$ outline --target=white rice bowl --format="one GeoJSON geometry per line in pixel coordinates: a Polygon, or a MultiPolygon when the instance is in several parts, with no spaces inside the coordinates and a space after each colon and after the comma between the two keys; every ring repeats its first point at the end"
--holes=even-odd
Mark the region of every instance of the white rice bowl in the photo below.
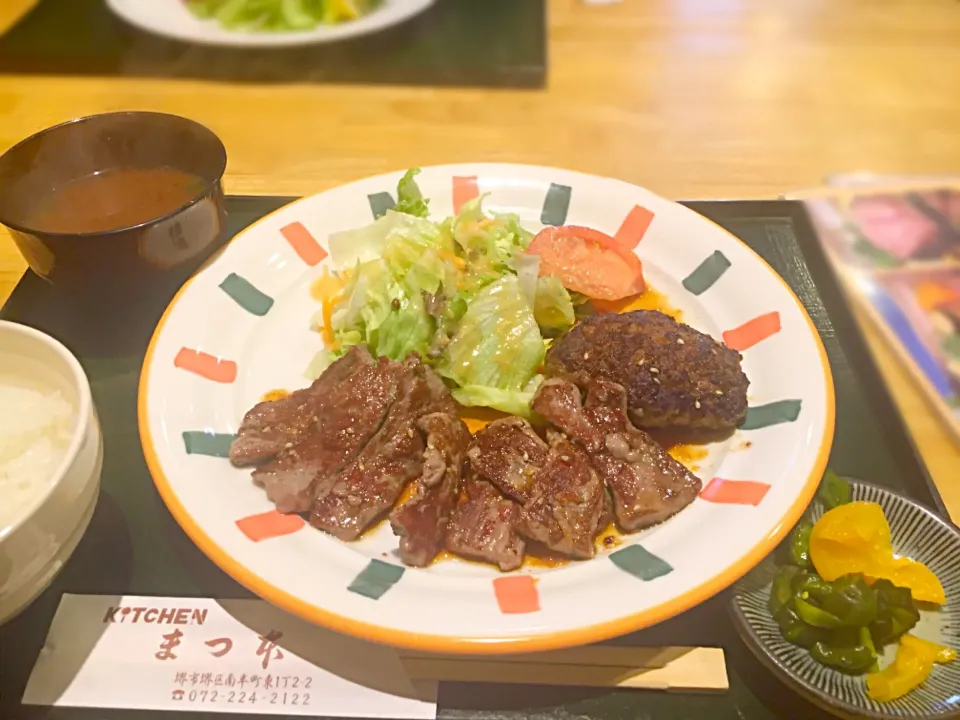
{"type": "Polygon", "coordinates": [[[13,375],[0,375],[0,441],[0,497],[4,497],[0,509],[0,533],[18,519],[35,500],[52,486],[56,471],[65,456],[76,420],[75,407],[58,391],[45,388],[24,378],[13,375]]]}
{"type": "Polygon", "coordinates": [[[80,363],[62,344],[35,329],[0,320],[0,624],[13,617],[49,585],[74,550],[89,523],[98,496],[102,457],[102,440],[92,402],[89,384],[80,363]]]}

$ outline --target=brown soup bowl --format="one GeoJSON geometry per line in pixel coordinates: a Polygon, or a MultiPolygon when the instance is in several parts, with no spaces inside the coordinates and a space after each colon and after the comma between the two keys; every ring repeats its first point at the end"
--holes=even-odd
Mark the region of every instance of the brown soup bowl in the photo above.
{"type": "Polygon", "coordinates": [[[117,112],[81,118],[46,129],[18,143],[0,157],[0,222],[10,230],[16,244],[34,272],[50,281],[59,290],[91,297],[118,299],[178,285],[224,242],[226,214],[221,180],[226,166],[226,148],[213,132],[192,120],[168,114],[148,112],[117,112]],[[180,182],[176,187],[163,184],[180,182]]]}

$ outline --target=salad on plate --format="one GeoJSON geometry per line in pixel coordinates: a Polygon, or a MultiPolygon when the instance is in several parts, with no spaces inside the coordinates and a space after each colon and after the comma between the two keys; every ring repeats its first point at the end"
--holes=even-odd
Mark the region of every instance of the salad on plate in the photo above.
{"type": "Polygon", "coordinates": [[[187,8],[200,19],[214,19],[227,30],[288,32],[310,30],[320,25],[331,25],[354,20],[373,11],[383,4],[383,0],[185,0],[187,8]]]}
{"type": "Polygon", "coordinates": [[[590,301],[618,301],[641,294],[645,288],[642,265],[636,255],[602,232],[574,226],[546,227],[535,236],[521,226],[518,215],[484,212],[483,195],[464,204],[456,215],[438,222],[428,218],[429,201],[420,194],[413,168],[399,181],[397,205],[368,226],[331,235],[328,241],[334,272],[323,275],[313,289],[322,305],[313,322],[325,339],[325,348],[312,361],[305,374],[313,380],[354,345],[367,345],[375,355],[399,361],[413,351],[450,383],[454,398],[464,406],[482,406],[521,416],[529,415],[531,398],[541,383],[545,354],[553,339],[572,327],[578,316],[594,311],[590,301]]]}

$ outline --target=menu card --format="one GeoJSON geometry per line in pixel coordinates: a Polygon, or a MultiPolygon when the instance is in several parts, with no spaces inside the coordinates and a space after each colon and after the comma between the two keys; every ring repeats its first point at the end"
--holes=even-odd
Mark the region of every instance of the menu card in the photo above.
{"type": "Polygon", "coordinates": [[[861,305],[903,361],[944,421],[960,438],[960,178],[901,180],[858,174],[831,177],[834,186],[787,194],[787,198],[803,200],[822,244],[851,297],[861,305]]]}
{"type": "Polygon", "coordinates": [[[394,649],[361,641],[308,624],[260,600],[221,600],[163,597],[80,595],[64,594],[23,696],[23,704],[141,709],[347,717],[435,719],[437,682],[411,681],[394,649]]]}

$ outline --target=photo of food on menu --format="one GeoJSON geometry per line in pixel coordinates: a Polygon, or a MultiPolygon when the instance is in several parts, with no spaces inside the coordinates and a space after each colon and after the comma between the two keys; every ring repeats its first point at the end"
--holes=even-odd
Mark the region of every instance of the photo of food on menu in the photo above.
{"type": "Polygon", "coordinates": [[[855,187],[812,191],[795,196],[804,200],[827,255],[846,282],[847,290],[859,300],[903,358],[936,407],[956,433],[960,433],[960,184],[943,181],[907,185],[855,187]]]}

